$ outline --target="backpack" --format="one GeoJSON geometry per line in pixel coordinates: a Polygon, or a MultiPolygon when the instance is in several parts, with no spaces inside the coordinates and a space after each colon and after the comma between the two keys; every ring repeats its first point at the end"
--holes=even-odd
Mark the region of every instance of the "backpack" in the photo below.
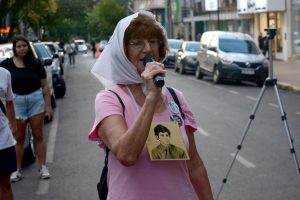
{"type": "MultiPolygon", "coordinates": [[[[109,150],[106,146],[105,152],[106,152],[104,163],[104,166],[101,172],[100,179],[98,183],[97,182],[97,187],[98,195],[100,200],[105,200],[107,199],[108,189],[107,182],[108,164],[108,160],[109,150]]],[[[185,116],[184,113],[182,111],[180,103],[177,96],[175,92],[172,87],[167,87],[168,90],[172,96],[173,99],[178,106],[182,117],[184,120],[185,116]]],[[[117,97],[119,101],[122,106],[123,110],[123,116],[125,116],[125,106],[123,102],[118,94],[112,90],[107,90],[114,93],[117,97]]]]}

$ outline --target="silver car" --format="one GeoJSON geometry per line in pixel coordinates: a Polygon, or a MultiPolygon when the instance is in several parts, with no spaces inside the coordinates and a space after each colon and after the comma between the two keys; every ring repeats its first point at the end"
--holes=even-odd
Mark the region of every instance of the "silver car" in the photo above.
{"type": "Polygon", "coordinates": [[[199,64],[196,71],[196,77],[201,78],[205,75],[213,76],[213,83],[219,83],[223,80],[248,81],[256,82],[258,86],[262,86],[268,74],[269,63],[257,46],[254,41],[249,35],[241,33],[233,32],[214,31],[210,31],[203,34],[200,41],[202,45],[198,53],[198,62],[199,64]]]}

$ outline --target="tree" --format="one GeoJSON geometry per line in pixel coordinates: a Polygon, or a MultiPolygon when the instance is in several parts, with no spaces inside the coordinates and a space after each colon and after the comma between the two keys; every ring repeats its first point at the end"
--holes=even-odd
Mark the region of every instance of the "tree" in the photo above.
{"type": "Polygon", "coordinates": [[[115,27],[119,20],[125,17],[126,15],[126,9],[123,5],[127,5],[127,1],[123,1],[109,0],[102,0],[101,2],[96,5],[93,11],[94,12],[89,13],[86,19],[86,20],[88,24],[88,29],[91,34],[92,37],[97,39],[98,40],[105,39],[109,39],[109,38],[113,32],[115,27]]]}

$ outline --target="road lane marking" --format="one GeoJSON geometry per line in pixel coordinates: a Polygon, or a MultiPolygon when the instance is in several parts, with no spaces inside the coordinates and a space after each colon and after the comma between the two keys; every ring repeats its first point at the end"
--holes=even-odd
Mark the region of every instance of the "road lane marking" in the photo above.
{"type": "Polygon", "coordinates": [[[206,136],[210,136],[210,134],[206,131],[203,129],[199,127],[197,129],[200,133],[201,135],[206,136]]]}
{"type": "Polygon", "coordinates": [[[256,97],[248,96],[245,97],[248,98],[248,99],[256,101],[258,99],[256,97]]]}
{"type": "Polygon", "coordinates": [[[300,115],[300,112],[296,112],[297,115],[300,115]]]}
{"type": "Polygon", "coordinates": [[[268,103],[268,105],[272,107],[279,108],[279,105],[272,103],[268,103]]]}
{"type": "MultiPolygon", "coordinates": [[[[59,102],[55,102],[57,103],[57,106],[54,112],[53,113],[53,119],[51,123],[47,145],[46,162],[47,163],[52,163],[54,159],[54,155],[56,138],[58,125],[59,111],[59,102]]],[[[42,178],[39,182],[38,187],[36,193],[38,195],[43,195],[48,194],[50,186],[50,179],[46,180],[42,180],[42,178]]]]}
{"type": "Polygon", "coordinates": [[[46,179],[48,180],[40,180],[39,182],[38,189],[36,193],[38,195],[44,195],[48,193],[49,191],[50,183],[50,179],[46,179]]]}
{"type": "MultiPolygon", "coordinates": [[[[244,157],[237,155],[236,160],[246,167],[249,168],[255,168],[256,166],[252,163],[244,158],[244,157]]],[[[233,157],[236,155],[233,153],[229,154],[233,157]]]]}
{"type": "Polygon", "coordinates": [[[239,92],[233,90],[229,90],[230,93],[238,95],[236,94],[239,94],[239,92]]]}
{"type": "Polygon", "coordinates": [[[47,146],[46,162],[48,163],[52,163],[54,158],[55,145],[57,132],[58,127],[59,109],[59,102],[57,102],[57,106],[54,112],[53,120],[52,120],[50,129],[49,134],[49,136],[47,146]]]}

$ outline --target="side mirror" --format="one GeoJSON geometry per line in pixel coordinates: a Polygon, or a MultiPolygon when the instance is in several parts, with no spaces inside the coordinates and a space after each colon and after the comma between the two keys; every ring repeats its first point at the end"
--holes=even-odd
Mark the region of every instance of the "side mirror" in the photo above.
{"type": "Polygon", "coordinates": [[[53,58],[58,58],[58,53],[54,53],[53,56],[53,58]]]}
{"type": "Polygon", "coordinates": [[[42,63],[44,66],[48,66],[52,64],[53,60],[52,58],[47,58],[43,60],[42,63]]]}

